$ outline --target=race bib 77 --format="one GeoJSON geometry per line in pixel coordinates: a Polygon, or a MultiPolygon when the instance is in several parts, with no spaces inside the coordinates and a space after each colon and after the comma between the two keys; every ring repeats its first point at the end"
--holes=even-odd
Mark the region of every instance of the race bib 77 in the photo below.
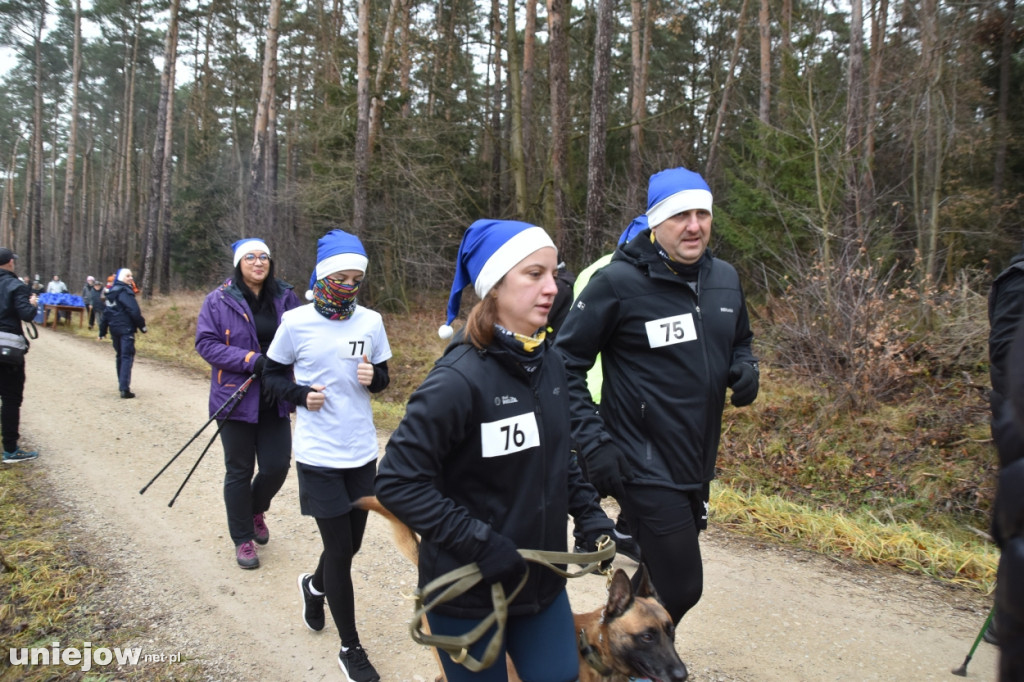
{"type": "Polygon", "coordinates": [[[650,348],[655,348],[697,340],[696,331],[692,313],[685,314],[649,321],[645,325],[650,348]]]}
{"type": "Polygon", "coordinates": [[[535,415],[532,411],[501,420],[481,424],[481,446],[482,456],[486,458],[502,456],[529,449],[539,445],[539,430],[535,415]]]}

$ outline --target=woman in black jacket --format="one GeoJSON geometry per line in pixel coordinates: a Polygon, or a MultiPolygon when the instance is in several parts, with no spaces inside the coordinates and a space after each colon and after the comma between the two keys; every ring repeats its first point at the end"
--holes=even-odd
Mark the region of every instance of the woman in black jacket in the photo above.
{"type": "MultiPolygon", "coordinates": [[[[556,291],[557,251],[544,229],[520,222],[479,220],[469,227],[463,238],[442,337],[451,334],[450,324],[457,315],[463,287],[472,283],[481,300],[471,311],[465,327],[408,402],[406,415],[391,437],[378,470],[375,490],[381,502],[420,536],[419,586],[457,567],[477,562],[484,582],[427,614],[434,635],[459,635],[467,632],[492,611],[491,584],[500,583],[509,594],[528,569],[517,548],[566,552],[566,519],[571,513],[590,544],[613,528],[592,486],[585,482],[571,451],[565,370],[560,357],[546,344],[544,328],[556,291]]],[[[535,566],[510,606],[504,647],[497,660],[507,651],[523,678],[543,682],[567,682],[579,676],[575,639],[564,577],[535,566]]],[[[505,665],[496,665],[475,674],[439,652],[448,680],[506,680],[505,665]]],[[[489,637],[484,637],[469,653],[478,658],[489,637]]]]}

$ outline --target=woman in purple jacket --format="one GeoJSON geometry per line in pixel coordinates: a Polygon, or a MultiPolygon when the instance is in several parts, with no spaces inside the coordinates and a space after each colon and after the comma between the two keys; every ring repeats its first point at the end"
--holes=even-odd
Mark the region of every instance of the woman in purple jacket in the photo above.
{"type": "Polygon", "coordinates": [[[220,433],[225,456],[224,494],[230,534],[235,546],[238,565],[246,569],[259,568],[254,542],[263,546],[270,539],[264,516],[273,498],[285,481],[290,463],[291,445],[290,404],[276,401],[262,393],[259,379],[266,361],[265,355],[285,312],[302,304],[290,285],[275,278],[269,247],[260,239],[250,238],[233,243],[234,274],[204,300],[197,322],[195,346],[197,351],[211,366],[211,388],[209,406],[211,417],[251,375],[256,376],[245,395],[222,421],[220,433]]]}

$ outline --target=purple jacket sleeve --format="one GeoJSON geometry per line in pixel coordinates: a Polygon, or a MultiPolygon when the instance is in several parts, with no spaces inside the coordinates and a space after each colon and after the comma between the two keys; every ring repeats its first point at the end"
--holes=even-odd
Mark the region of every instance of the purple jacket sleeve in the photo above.
{"type": "Polygon", "coordinates": [[[195,347],[200,356],[214,368],[241,374],[250,374],[254,372],[256,360],[260,355],[254,332],[251,328],[251,323],[242,314],[227,303],[223,294],[218,290],[208,295],[204,302],[197,319],[195,347]]]}

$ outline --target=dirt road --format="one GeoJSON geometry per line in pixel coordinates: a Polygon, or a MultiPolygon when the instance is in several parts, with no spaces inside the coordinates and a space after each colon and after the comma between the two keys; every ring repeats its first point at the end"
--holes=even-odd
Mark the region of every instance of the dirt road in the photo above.
{"type": "MultiPolygon", "coordinates": [[[[72,337],[64,331],[43,330],[30,349],[22,429],[24,443],[42,452],[33,466],[45,469],[54,502],[72,511],[75,543],[112,576],[107,587],[123,600],[125,624],[145,625],[138,641],[143,653],[203,660],[216,680],[343,680],[336,663],[339,641],[331,620],[322,633],[311,633],[301,624],[296,575],[314,568],[320,545],[313,520],[299,515],[294,471],[267,516],[272,540],[259,551],[262,567],[252,572],[238,569],[227,530],[221,492],[223,468],[219,441],[215,443],[172,508],[167,505],[213,431],[211,426],[142,496],[138,492],[207,419],[207,382],[173,368],[138,359],[132,386],[136,400],[119,399],[111,344],[72,337]]],[[[695,681],[953,680],[950,670],[962,662],[988,610],[986,599],[884,570],[853,569],[804,552],[761,546],[718,531],[713,524],[704,540],[705,588],[703,599],[678,628],[677,646],[695,681]]],[[[406,628],[416,571],[393,549],[387,524],[372,517],[364,546],[353,566],[361,639],[385,681],[429,681],[436,675],[431,654],[411,642],[406,628]]],[[[569,584],[575,609],[589,611],[604,602],[604,580],[589,576],[569,584]]],[[[997,650],[982,642],[969,667],[969,679],[993,681],[997,650]]],[[[634,564],[626,558],[615,562],[632,572],[634,564]]]]}

